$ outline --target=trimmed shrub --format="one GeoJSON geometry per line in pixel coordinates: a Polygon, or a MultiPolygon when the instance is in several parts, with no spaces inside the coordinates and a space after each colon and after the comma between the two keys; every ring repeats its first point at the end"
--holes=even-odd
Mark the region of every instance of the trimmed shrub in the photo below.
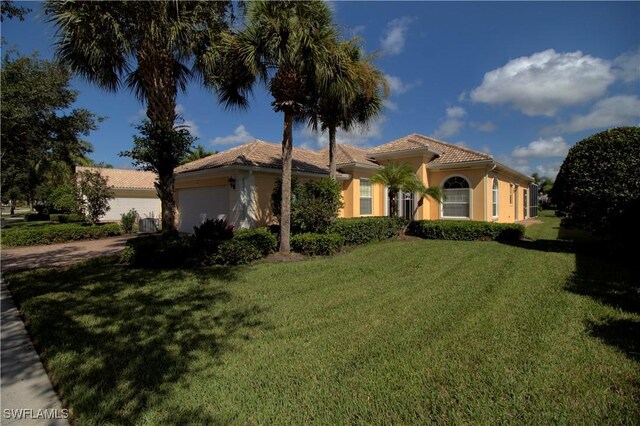
{"type": "Polygon", "coordinates": [[[524,234],[524,226],[517,224],[509,224],[474,221],[425,220],[411,222],[409,226],[408,233],[414,236],[427,239],[456,240],[472,241],[483,240],[515,241],[521,239],[524,234]]]}
{"type": "Polygon", "coordinates": [[[127,241],[126,247],[121,257],[121,262],[136,266],[156,268],[165,268],[189,266],[198,262],[198,254],[194,242],[194,238],[190,236],[171,236],[148,235],[140,237],[134,238],[127,241]]]}
{"type": "Polygon", "coordinates": [[[194,226],[194,237],[197,245],[205,251],[215,252],[219,244],[223,241],[232,239],[234,234],[234,229],[233,225],[228,224],[226,220],[222,219],[210,219],[205,221],[199,226],[194,226]]]}
{"type": "Polygon", "coordinates": [[[261,250],[251,240],[241,238],[239,239],[236,238],[220,242],[216,254],[210,259],[214,264],[233,265],[247,264],[263,257],[261,250]]]}
{"type": "Polygon", "coordinates": [[[24,215],[25,221],[29,222],[36,221],[46,221],[50,220],[50,215],[46,213],[43,213],[37,212],[35,213],[28,213],[24,215]]]}
{"type": "Polygon", "coordinates": [[[50,214],[50,220],[54,222],[63,223],[81,223],[86,221],[86,219],[83,215],[79,214],[50,214]]]}
{"type": "MultiPolygon", "coordinates": [[[[292,177],[291,229],[292,233],[299,233],[312,232],[321,233],[326,232],[336,218],[339,211],[343,206],[340,183],[332,179],[326,178],[315,181],[309,181],[299,185],[298,180],[292,177]]],[[[281,181],[279,177],[274,187],[271,200],[272,209],[276,217],[280,217],[281,185],[281,181]]]]}
{"type": "Polygon", "coordinates": [[[361,218],[339,219],[330,227],[329,232],[341,235],[346,245],[358,245],[390,239],[396,238],[400,230],[406,222],[405,219],[394,217],[370,217],[366,218],[361,218]]]}
{"type": "Polygon", "coordinates": [[[636,217],[624,214],[626,210],[633,209],[632,203],[640,197],[640,127],[621,127],[607,130],[593,135],[575,144],[569,151],[560,169],[550,194],[552,200],[557,206],[559,211],[572,219],[576,226],[599,231],[610,231],[628,218],[634,218],[625,224],[625,227],[636,227],[635,232],[639,232],[636,217]]]}
{"type": "Polygon", "coordinates": [[[77,213],[81,208],[81,202],[76,186],[71,184],[65,184],[54,188],[49,197],[48,204],[49,211],[53,211],[64,214],[77,213]]]}
{"type": "Polygon", "coordinates": [[[249,242],[258,249],[262,256],[266,256],[271,253],[277,251],[277,239],[275,235],[270,232],[267,228],[260,228],[256,229],[242,229],[236,232],[232,240],[243,241],[247,241],[249,242]]]}
{"type": "Polygon", "coordinates": [[[307,233],[295,235],[291,238],[291,247],[293,251],[307,255],[332,255],[338,252],[344,244],[344,239],[341,235],[332,233],[326,234],[307,233]]]}
{"type": "Polygon", "coordinates": [[[27,227],[6,230],[2,232],[2,244],[5,246],[21,246],[44,245],[79,240],[96,239],[120,235],[121,231],[119,225],[115,224],[92,225],[72,224],[63,224],[59,225],[41,226],[35,228],[27,227]]]}
{"type": "Polygon", "coordinates": [[[121,214],[121,226],[124,233],[132,233],[134,229],[134,226],[138,217],[137,211],[133,208],[126,213],[121,214]]]}

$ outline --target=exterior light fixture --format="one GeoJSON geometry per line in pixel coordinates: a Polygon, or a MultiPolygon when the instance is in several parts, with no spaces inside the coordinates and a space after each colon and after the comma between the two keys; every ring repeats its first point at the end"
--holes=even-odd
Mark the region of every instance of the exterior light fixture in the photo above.
{"type": "Polygon", "coordinates": [[[234,190],[235,190],[236,186],[236,179],[232,176],[230,176],[228,180],[229,187],[234,190]]]}

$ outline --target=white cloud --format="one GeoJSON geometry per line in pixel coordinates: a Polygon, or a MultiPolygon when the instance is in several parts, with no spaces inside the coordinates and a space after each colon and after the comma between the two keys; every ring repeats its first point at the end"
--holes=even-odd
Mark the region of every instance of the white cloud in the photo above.
{"type": "Polygon", "coordinates": [[[596,102],[589,113],[585,115],[574,115],[569,121],[545,128],[543,132],[548,133],[572,133],[585,130],[607,128],[629,125],[640,125],[640,98],[636,95],[620,95],[603,99],[596,102]]]}
{"type": "Polygon", "coordinates": [[[640,49],[637,50],[623,53],[613,60],[614,72],[619,79],[627,83],[640,79],[640,49]]]}
{"type": "Polygon", "coordinates": [[[191,135],[197,138],[202,138],[202,135],[197,124],[196,124],[194,120],[186,120],[186,119],[181,123],[177,123],[178,125],[183,127],[187,129],[191,135]]]}
{"type": "Polygon", "coordinates": [[[536,165],[536,170],[541,177],[547,177],[553,179],[555,179],[558,173],[562,163],[555,162],[557,163],[544,164],[536,165]]]}
{"type": "Polygon", "coordinates": [[[355,37],[361,34],[365,31],[366,27],[363,25],[359,25],[348,29],[347,32],[352,36],[350,37],[355,37]]]}
{"type": "Polygon", "coordinates": [[[467,94],[467,93],[465,90],[458,95],[458,102],[462,102],[466,100],[467,94]]]}
{"type": "Polygon", "coordinates": [[[128,118],[128,123],[133,124],[139,124],[139,122],[146,118],[147,118],[146,113],[146,108],[140,108],[134,115],[130,115],[128,118]]]}
{"type": "Polygon", "coordinates": [[[608,86],[614,82],[615,76],[608,61],[578,52],[560,53],[550,49],[532,55],[511,60],[504,66],[486,73],[481,85],[473,90],[470,96],[473,101],[491,104],[509,104],[529,116],[541,115],[552,116],[562,107],[579,104],[601,96],[605,93],[608,86]]]}
{"type": "Polygon", "coordinates": [[[233,134],[221,137],[217,137],[210,140],[211,144],[216,145],[237,145],[250,142],[255,139],[246,129],[244,125],[240,125],[235,129],[233,134]]]}
{"type": "MultiPolygon", "coordinates": [[[[348,133],[341,129],[337,129],[336,136],[336,143],[364,147],[371,145],[371,139],[381,139],[386,119],[383,115],[374,120],[367,126],[357,126],[348,133]]],[[[308,125],[299,133],[302,139],[300,147],[310,149],[321,149],[327,147],[329,142],[328,132],[314,132],[308,125]]]]}
{"type": "Polygon", "coordinates": [[[464,119],[467,114],[463,107],[448,107],[446,110],[446,118],[434,132],[434,137],[439,138],[446,138],[458,134],[465,125],[465,121],[464,119]]]}
{"type": "Polygon", "coordinates": [[[422,81],[418,80],[411,83],[406,83],[401,80],[401,78],[386,74],[384,76],[389,86],[392,95],[402,94],[407,92],[412,89],[420,85],[422,81]]]}
{"type": "Polygon", "coordinates": [[[486,144],[484,144],[481,149],[480,151],[487,154],[491,154],[491,150],[489,146],[486,144]]]}
{"type": "Polygon", "coordinates": [[[185,110],[184,106],[182,104],[178,103],[177,103],[175,107],[175,113],[179,115],[183,113],[185,110]]]}
{"type": "Polygon", "coordinates": [[[383,106],[387,109],[391,111],[397,111],[399,107],[398,107],[397,103],[393,102],[392,101],[388,99],[384,99],[383,102],[383,106]]]}
{"type": "Polygon", "coordinates": [[[487,133],[495,131],[497,127],[495,124],[490,121],[482,123],[475,123],[477,122],[471,123],[472,127],[481,132],[483,132],[487,133]]]}
{"type": "Polygon", "coordinates": [[[552,157],[565,157],[568,151],[569,146],[561,136],[558,136],[550,138],[541,138],[531,142],[525,147],[517,146],[513,151],[513,157],[518,158],[529,158],[552,157]]]}
{"type": "Polygon", "coordinates": [[[381,51],[385,54],[392,55],[396,55],[402,52],[405,44],[406,35],[408,31],[410,23],[415,19],[408,16],[394,19],[387,24],[383,38],[381,40],[381,51]]]}

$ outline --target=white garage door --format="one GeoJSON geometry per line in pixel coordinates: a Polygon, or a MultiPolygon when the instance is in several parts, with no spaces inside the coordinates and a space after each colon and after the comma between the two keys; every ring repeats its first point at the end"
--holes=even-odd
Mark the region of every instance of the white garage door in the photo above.
{"type": "Polygon", "coordinates": [[[178,191],[178,209],[180,218],[178,228],[179,232],[193,233],[193,227],[199,225],[207,219],[227,219],[228,211],[228,188],[225,186],[215,187],[180,189],[178,191]]]}
{"type": "Polygon", "coordinates": [[[133,207],[141,218],[150,217],[160,218],[161,212],[161,205],[160,200],[156,197],[136,197],[118,196],[108,202],[111,208],[102,219],[105,221],[117,221],[121,220],[121,215],[128,212],[129,212],[133,207]]]}

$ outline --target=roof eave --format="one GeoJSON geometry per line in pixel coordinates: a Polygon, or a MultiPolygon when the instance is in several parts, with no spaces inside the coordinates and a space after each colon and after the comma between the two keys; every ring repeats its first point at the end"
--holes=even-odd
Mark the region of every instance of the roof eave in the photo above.
{"type": "Polygon", "coordinates": [[[495,161],[494,161],[496,168],[502,171],[515,176],[518,177],[524,178],[526,180],[530,182],[535,182],[535,179],[532,177],[524,174],[502,163],[495,161]]]}
{"type": "Polygon", "coordinates": [[[360,169],[377,170],[381,168],[383,166],[377,165],[373,165],[356,162],[353,162],[349,163],[343,163],[337,164],[337,168],[352,169],[360,169]]]}
{"type": "Polygon", "coordinates": [[[486,159],[484,160],[479,160],[459,162],[445,163],[438,163],[434,164],[430,163],[427,164],[427,168],[435,170],[442,169],[459,168],[463,167],[464,168],[474,167],[486,165],[493,165],[494,161],[490,159],[486,159]]]}

